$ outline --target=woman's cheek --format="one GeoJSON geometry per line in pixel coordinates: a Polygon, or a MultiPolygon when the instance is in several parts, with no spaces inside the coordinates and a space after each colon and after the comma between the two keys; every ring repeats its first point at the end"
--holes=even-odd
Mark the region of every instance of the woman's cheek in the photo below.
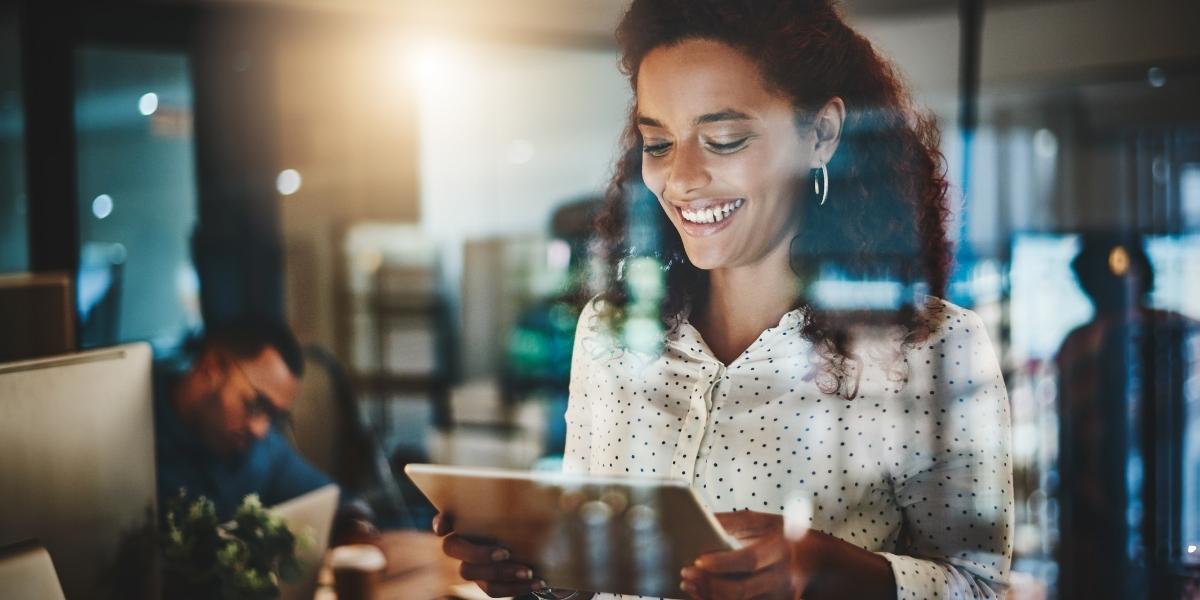
{"type": "Polygon", "coordinates": [[[642,171],[642,178],[644,183],[655,195],[661,203],[666,204],[666,200],[662,197],[663,181],[662,169],[649,163],[654,159],[648,156],[643,160],[642,171]]]}

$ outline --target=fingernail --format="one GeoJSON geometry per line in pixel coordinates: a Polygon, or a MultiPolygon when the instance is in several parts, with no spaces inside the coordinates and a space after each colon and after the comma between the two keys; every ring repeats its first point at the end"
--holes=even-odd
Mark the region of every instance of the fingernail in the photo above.
{"type": "Polygon", "coordinates": [[[497,562],[507,560],[510,556],[509,551],[505,549],[496,549],[491,553],[491,557],[494,562],[497,562]]]}
{"type": "Polygon", "coordinates": [[[518,579],[532,579],[532,573],[530,569],[526,568],[518,568],[515,574],[518,579]]]}
{"type": "Polygon", "coordinates": [[[680,589],[685,592],[691,593],[695,591],[695,587],[689,582],[685,581],[680,584],[680,589]]]}
{"type": "Polygon", "coordinates": [[[690,567],[684,567],[680,572],[681,577],[685,579],[695,579],[699,576],[697,570],[690,567]]]}

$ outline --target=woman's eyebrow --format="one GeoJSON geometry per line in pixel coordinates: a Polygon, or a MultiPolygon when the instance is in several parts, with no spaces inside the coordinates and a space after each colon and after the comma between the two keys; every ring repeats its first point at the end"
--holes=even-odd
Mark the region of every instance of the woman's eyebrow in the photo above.
{"type": "Polygon", "coordinates": [[[732,121],[751,120],[750,116],[739,111],[728,109],[717,112],[705,114],[698,117],[693,121],[695,125],[724,121],[732,121]]]}
{"type": "MultiPolygon", "coordinates": [[[[733,121],[750,120],[753,118],[748,115],[739,111],[728,109],[716,112],[704,114],[694,119],[693,124],[698,125],[724,121],[733,121]]],[[[636,124],[650,127],[665,128],[658,120],[639,114],[636,118],[636,124]]]]}
{"type": "Polygon", "coordinates": [[[651,127],[661,128],[666,129],[658,120],[638,114],[636,118],[636,124],[641,125],[651,127]]]}

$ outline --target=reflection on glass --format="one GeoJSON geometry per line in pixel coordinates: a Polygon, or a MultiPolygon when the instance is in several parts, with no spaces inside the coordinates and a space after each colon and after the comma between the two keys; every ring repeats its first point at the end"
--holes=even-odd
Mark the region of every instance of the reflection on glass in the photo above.
{"type": "Polygon", "coordinates": [[[196,191],[194,167],[194,143],[191,126],[192,98],[187,59],[182,55],[88,47],[77,52],[76,114],[79,190],[78,207],[81,255],[78,290],[81,345],[91,347],[132,340],[150,340],[158,353],[173,349],[184,335],[199,326],[197,277],[190,261],[189,243],[196,217],[196,191]]]}
{"type": "Polygon", "coordinates": [[[20,73],[20,53],[17,18],[11,6],[0,7],[0,273],[24,271],[28,269],[27,225],[26,212],[27,204],[24,179],[24,124],[21,99],[20,73]]]}

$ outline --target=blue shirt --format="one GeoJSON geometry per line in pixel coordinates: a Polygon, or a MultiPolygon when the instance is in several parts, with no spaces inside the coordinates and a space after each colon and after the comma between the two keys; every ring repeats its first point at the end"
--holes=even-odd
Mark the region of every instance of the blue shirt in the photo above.
{"type": "Polygon", "coordinates": [[[214,502],[218,517],[223,520],[231,517],[246,495],[258,494],[264,506],[272,506],[323,486],[331,482],[329,478],[303,459],[276,428],[272,427],[264,438],[254,443],[244,455],[231,459],[222,459],[209,452],[199,437],[181,422],[170,399],[170,383],[177,378],[171,373],[163,373],[155,369],[155,428],[158,496],[160,505],[184,488],[189,498],[206,497],[214,502]]]}

